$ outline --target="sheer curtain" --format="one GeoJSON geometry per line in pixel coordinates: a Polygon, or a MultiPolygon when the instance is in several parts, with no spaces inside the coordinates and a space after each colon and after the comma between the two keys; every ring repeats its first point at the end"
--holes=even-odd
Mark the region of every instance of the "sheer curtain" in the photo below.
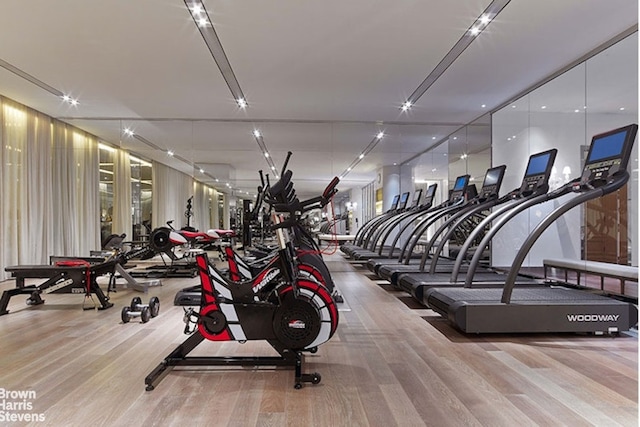
{"type": "Polygon", "coordinates": [[[2,205],[0,217],[0,277],[6,278],[10,276],[3,271],[6,266],[20,264],[20,234],[25,225],[20,216],[24,180],[20,178],[24,169],[23,163],[25,154],[26,134],[27,123],[26,118],[26,109],[20,105],[0,97],[2,104],[2,110],[1,130],[2,146],[0,151],[2,156],[1,186],[2,194],[2,205]]]}
{"type": "Polygon", "coordinates": [[[52,198],[51,162],[52,140],[52,122],[50,117],[32,110],[28,110],[27,119],[27,127],[24,162],[21,209],[23,222],[29,226],[23,228],[21,233],[20,254],[20,262],[32,264],[47,264],[51,254],[51,244],[53,237],[53,224],[51,220],[51,214],[53,205],[52,198]]]}
{"type": "Polygon", "coordinates": [[[74,148],[74,156],[78,170],[76,178],[76,189],[78,196],[77,203],[77,221],[76,226],[79,231],[79,237],[76,254],[80,256],[88,256],[91,251],[101,249],[100,228],[99,169],[99,151],[97,138],[74,128],[73,134],[74,148]]]}
{"type": "Polygon", "coordinates": [[[129,240],[133,239],[132,218],[132,194],[131,167],[129,153],[117,148],[114,153],[114,186],[114,194],[113,201],[114,199],[112,222],[113,220],[112,232],[116,234],[126,233],[129,240]]]}
{"type": "Polygon", "coordinates": [[[90,251],[100,249],[99,196],[99,157],[97,139],[61,122],[53,120],[53,138],[51,162],[52,178],[52,207],[51,218],[53,230],[53,237],[51,254],[70,256],[88,256],[90,251]]]}
{"type": "Polygon", "coordinates": [[[75,190],[77,178],[77,168],[74,156],[72,130],[65,124],[55,120],[53,124],[52,163],[52,202],[53,206],[51,218],[53,229],[52,254],[61,255],[80,255],[75,249],[79,239],[78,230],[75,225],[78,221],[76,212],[77,200],[77,194],[75,190]]]}
{"type": "Polygon", "coordinates": [[[192,226],[201,231],[205,232],[209,229],[212,228],[210,220],[210,212],[211,208],[210,197],[210,188],[201,182],[194,181],[193,217],[192,218],[192,226]]]}
{"type": "Polygon", "coordinates": [[[193,181],[192,177],[160,163],[154,161],[152,169],[152,227],[156,228],[161,226],[165,226],[166,221],[173,220],[173,226],[178,229],[187,223],[184,215],[187,199],[193,195],[193,181]]]}

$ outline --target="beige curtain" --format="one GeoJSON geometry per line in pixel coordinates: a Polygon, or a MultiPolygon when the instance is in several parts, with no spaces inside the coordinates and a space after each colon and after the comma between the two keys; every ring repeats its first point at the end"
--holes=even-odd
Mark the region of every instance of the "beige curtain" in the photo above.
{"type": "Polygon", "coordinates": [[[21,215],[22,210],[23,186],[24,182],[22,176],[24,165],[26,139],[27,131],[26,108],[8,100],[2,98],[2,119],[1,123],[2,147],[0,151],[2,155],[2,203],[0,219],[0,273],[4,279],[9,276],[3,271],[6,266],[16,265],[24,261],[20,259],[21,251],[20,252],[21,232],[25,227],[24,221],[21,215]]]}
{"type": "Polygon", "coordinates": [[[100,231],[100,208],[99,185],[99,151],[97,138],[74,128],[73,132],[74,150],[74,159],[77,167],[76,188],[78,196],[76,208],[77,216],[76,226],[79,232],[78,246],[74,248],[79,256],[88,256],[91,250],[100,250],[101,246],[100,231]]]}
{"type": "Polygon", "coordinates": [[[186,207],[187,199],[193,195],[193,181],[192,177],[165,165],[154,161],[152,169],[152,224],[153,228],[165,226],[166,221],[173,220],[173,225],[177,230],[187,223],[184,214],[186,207]]]}
{"type": "Polygon", "coordinates": [[[50,219],[53,205],[52,200],[51,160],[52,142],[52,122],[50,117],[32,110],[27,110],[27,133],[25,149],[23,177],[21,208],[22,218],[28,226],[24,227],[21,234],[23,239],[20,245],[20,257],[21,263],[44,264],[48,263],[53,237],[53,225],[50,219]]]}
{"type": "Polygon", "coordinates": [[[114,201],[112,221],[112,232],[116,234],[126,233],[129,240],[133,239],[132,218],[132,198],[131,175],[131,169],[129,153],[117,148],[113,154],[114,162],[114,195],[113,199],[114,201]]]}
{"type": "Polygon", "coordinates": [[[212,228],[210,220],[210,211],[211,207],[210,198],[210,188],[201,182],[194,181],[194,188],[193,192],[194,196],[193,203],[193,216],[191,219],[191,225],[197,229],[205,232],[209,229],[212,228]]]}

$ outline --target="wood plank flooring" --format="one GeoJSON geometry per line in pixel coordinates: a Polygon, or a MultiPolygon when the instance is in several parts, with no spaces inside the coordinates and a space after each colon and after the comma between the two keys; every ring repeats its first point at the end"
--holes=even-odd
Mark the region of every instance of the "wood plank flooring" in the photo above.
{"type": "MultiPolygon", "coordinates": [[[[638,426],[638,342],[636,334],[602,337],[555,334],[544,335],[480,336],[462,334],[430,310],[406,302],[406,294],[371,280],[365,267],[350,266],[338,253],[327,258],[335,281],[345,298],[337,334],[316,353],[306,356],[305,371],[322,373],[322,383],[294,391],[292,370],[263,368],[173,369],[154,391],[145,391],[144,378],[172,350],[185,339],[182,308],[172,306],[175,291],[196,283],[197,279],[164,279],[162,288],[154,288],[146,295],[122,288],[110,297],[115,306],[106,311],[81,311],[82,295],[45,295],[46,305],[27,308],[24,295],[12,298],[9,315],[0,316],[0,390],[35,390],[30,410],[8,411],[17,414],[44,414],[44,422],[4,422],[0,411],[0,425],[99,426],[484,426],[566,425],[571,426],[638,426]],[[153,295],[159,296],[162,304],[159,316],[147,323],[120,323],[120,309],[138,294],[146,301],[153,295]]],[[[264,342],[216,343],[206,341],[195,350],[193,355],[271,355],[275,352],[264,342]]],[[[0,291],[14,286],[13,280],[0,283],[0,291]]]]}

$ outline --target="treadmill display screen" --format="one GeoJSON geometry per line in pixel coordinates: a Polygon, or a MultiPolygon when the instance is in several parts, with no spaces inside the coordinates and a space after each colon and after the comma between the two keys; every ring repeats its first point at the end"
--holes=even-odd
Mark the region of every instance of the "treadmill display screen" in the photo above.
{"type": "Polygon", "coordinates": [[[530,158],[528,166],[526,171],[525,176],[532,176],[544,174],[549,164],[551,153],[546,152],[539,155],[533,156],[530,158]]]}
{"type": "Polygon", "coordinates": [[[454,192],[458,191],[462,191],[465,188],[466,178],[465,176],[462,176],[457,178],[453,189],[452,191],[454,192]]]}
{"type": "Polygon", "coordinates": [[[627,136],[627,130],[625,129],[624,131],[596,138],[592,142],[592,146],[587,160],[587,164],[607,159],[619,157],[621,156],[623,149],[625,140],[627,136]]]}
{"type": "Polygon", "coordinates": [[[492,186],[493,185],[497,185],[499,181],[502,174],[503,168],[494,168],[488,170],[485,176],[482,187],[492,186]]]}
{"type": "Polygon", "coordinates": [[[417,207],[422,194],[422,189],[421,189],[414,191],[413,203],[412,205],[417,207]]]}
{"type": "Polygon", "coordinates": [[[391,210],[393,210],[397,209],[400,195],[395,195],[392,202],[391,210]]]}
{"type": "Polygon", "coordinates": [[[434,197],[437,185],[438,184],[433,184],[428,187],[427,192],[425,198],[432,198],[434,197]]]}
{"type": "Polygon", "coordinates": [[[404,209],[406,207],[409,197],[410,193],[408,192],[406,192],[402,194],[400,201],[399,207],[400,209],[404,209]]]}

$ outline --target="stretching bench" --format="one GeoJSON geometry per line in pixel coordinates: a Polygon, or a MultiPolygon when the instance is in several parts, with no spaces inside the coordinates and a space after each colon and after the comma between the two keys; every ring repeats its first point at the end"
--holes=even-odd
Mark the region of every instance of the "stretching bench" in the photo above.
{"type": "Polygon", "coordinates": [[[581,274],[590,275],[595,275],[600,277],[601,290],[604,290],[604,278],[611,278],[620,280],[621,295],[625,293],[625,284],[627,281],[638,282],[638,267],[608,263],[594,261],[580,260],[556,259],[543,259],[544,277],[547,278],[549,268],[563,269],[566,283],[568,280],[568,272],[576,272],[578,284],[580,284],[580,280],[581,274]]]}

